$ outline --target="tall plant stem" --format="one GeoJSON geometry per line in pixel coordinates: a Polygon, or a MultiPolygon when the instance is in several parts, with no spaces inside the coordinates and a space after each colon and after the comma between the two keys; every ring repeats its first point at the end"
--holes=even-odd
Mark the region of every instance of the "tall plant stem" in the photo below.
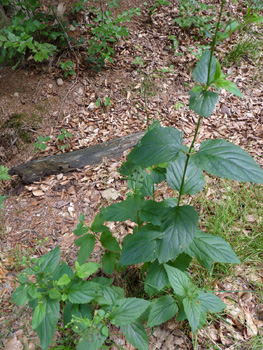
{"type": "Polygon", "coordinates": [[[216,29],[211,46],[211,51],[209,63],[208,70],[207,82],[206,84],[205,91],[207,91],[210,85],[210,77],[211,67],[213,55],[215,48],[217,35],[219,28],[220,23],[223,11],[223,7],[225,2],[225,0],[222,0],[221,3],[219,17],[217,23],[216,29]]]}
{"type": "Polygon", "coordinates": [[[192,141],[191,145],[188,152],[186,161],[183,174],[182,180],[180,188],[178,202],[177,206],[181,205],[180,204],[181,196],[182,196],[183,188],[185,180],[185,176],[187,169],[188,163],[190,158],[190,154],[194,146],[195,141],[198,133],[202,116],[199,116],[197,124],[195,131],[194,137],[192,141]]]}
{"type": "MultiPolygon", "coordinates": [[[[190,157],[190,155],[194,146],[195,140],[196,140],[199,129],[202,116],[201,114],[198,119],[197,125],[195,131],[194,137],[188,152],[187,155],[186,161],[183,173],[182,181],[180,187],[179,195],[178,200],[177,207],[179,207],[182,195],[184,185],[185,181],[185,177],[190,157]]],[[[216,39],[219,28],[220,23],[223,11],[223,7],[226,0],[222,0],[221,3],[220,11],[219,16],[217,23],[216,29],[211,46],[210,61],[209,59],[208,72],[207,81],[205,89],[205,91],[207,91],[210,85],[210,75],[212,62],[213,54],[215,49],[216,39]]]]}

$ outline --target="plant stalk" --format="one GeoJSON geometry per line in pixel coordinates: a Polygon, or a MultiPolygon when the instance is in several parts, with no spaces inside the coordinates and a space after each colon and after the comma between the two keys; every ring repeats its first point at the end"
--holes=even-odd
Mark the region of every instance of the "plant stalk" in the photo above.
{"type": "Polygon", "coordinates": [[[194,137],[192,141],[191,145],[188,152],[186,161],[184,169],[183,176],[180,188],[178,201],[177,206],[178,207],[179,207],[182,194],[184,184],[185,180],[185,176],[187,169],[188,164],[190,157],[191,152],[194,146],[195,141],[198,133],[202,116],[199,116],[197,125],[195,131],[194,137]]]}
{"type": "Polygon", "coordinates": [[[210,85],[210,77],[211,67],[213,55],[215,48],[216,41],[217,35],[219,28],[220,23],[223,11],[223,7],[225,2],[225,0],[222,0],[221,3],[220,11],[218,20],[215,33],[213,39],[211,46],[211,51],[209,63],[208,70],[207,82],[206,84],[205,91],[207,91],[210,85]]]}
{"type": "MultiPolygon", "coordinates": [[[[211,46],[211,51],[208,69],[207,83],[206,84],[205,91],[207,91],[210,85],[210,77],[211,67],[213,55],[215,49],[216,39],[219,28],[220,23],[223,11],[223,7],[226,0],[222,0],[221,3],[220,11],[218,20],[215,33],[213,39],[211,46]]],[[[185,177],[189,161],[191,152],[194,146],[194,145],[199,129],[202,116],[203,115],[199,116],[197,125],[195,131],[194,137],[188,152],[186,161],[183,174],[182,181],[180,187],[179,195],[178,200],[177,207],[179,207],[182,195],[184,183],[185,181],[185,177]]]]}

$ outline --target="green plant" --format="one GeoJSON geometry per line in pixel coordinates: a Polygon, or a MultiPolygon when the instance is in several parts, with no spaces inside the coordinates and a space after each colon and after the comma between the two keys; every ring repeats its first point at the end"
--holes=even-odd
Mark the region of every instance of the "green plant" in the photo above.
{"type": "MultiPolygon", "coordinates": [[[[91,37],[88,42],[88,50],[87,63],[95,64],[95,67],[98,69],[105,66],[105,60],[108,60],[109,62],[113,62],[112,55],[113,57],[114,51],[112,44],[123,36],[129,36],[128,28],[120,24],[125,22],[130,21],[135,14],[140,15],[140,9],[136,8],[131,9],[127,11],[124,11],[120,14],[119,14],[114,18],[111,11],[104,11],[101,0],[100,5],[101,5],[99,10],[93,7],[90,10],[94,15],[93,23],[89,24],[91,31],[91,37]]],[[[115,0],[107,4],[109,7],[118,6],[118,1],[115,0]]]]}
{"type": "Polygon", "coordinates": [[[81,10],[85,11],[85,7],[84,4],[88,1],[86,0],[82,0],[78,1],[79,2],[73,4],[72,8],[72,12],[73,14],[79,11],[83,11],[81,10]]]}
{"type": "MultiPolygon", "coordinates": [[[[9,168],[8,170],[8,168],[1,165],[0,166],[0,181],[8,181],[10,179],[10,175],[8,173],[9,168]]],[[[1,214],[1,209],[3,209],[4,208],[3,203],[7,197],[1,195],[0,198],[0,212],[1,214]]]]}
{"type": "Polygon", "coordinates": [[[184,29],[188,29],[194,27],[198,28],[199,33],[206,37],[210,37],[214,32],[216,27],[216,23],[214,21],[214,15],[216,11],[216,7],[202,3],[195,0],[180,0],[179,11],[179,17],[174,20],[180,27],[184,29]],[[211,10],[212,14],[210,15],[203,15],[203,12],[206,13],[211,10]]]}
{"type": "Polygon", "coordinates": [[[218,61],[213,55],[224,3],[222,0],[219,18],[210,51],[205,51],[194,69],[193,77],[197,84],[190,92],[189,107],[199,116],[194,136],[190,148],[183,144],[183,132],[171,127],[163,127],[158,123],[148,124],[148,129],[142,139],[129,154],[119,171],[127,180],[127,186],[131,190],[124,201],[102,208],[90,227],[85,226],[83,213],[79,219],[79,224],[73,232],[78,238],[74,243],[80,248],[74,270],[64,262],[60,262],[60,249],[57,247],[39,259],[32,268],[28,268],[19,277],[20,286],[15,290],[12,300],[19,305],[27,303],[34,309],[32,324],[40,338],[42,348],[47,348],[51,341],[62,310],[64,327],[70,327],[77,335],[77,349],[99,350],[108,337],[110,324],[120,327],[129,342],[139,350],[148,350],[148,337],[142,322],[147,321],[147,327],[156,327],[177,315],[177,320],[188,320],[193,333],[205,324],[208,312],[217,313],[222,311],[226,305],[212,291],[208,291],[206,286],[196,286],[191,275],[190,264],[195,257],[204,268],[210,269],[213,262],[226,263],[239,263],[239,259],[229,245],[223,238],[201,231],[198,227],[198,214],[194,207],[184,203],[183,196],[196,194],[202,190],[205,184],[204,171],[215,176],[246,182],[263,183],[263,171],[248,153],[237,146],[222,139],[209,139],[204,141],[198,150],[194,147],[202,118],[209,118],[218,102],[219,94],[210,89],[223,88],[241,97],[240,92],[235,84],[225,79],[218,61]],[[124,289],[113,285],[113,279],[93,275],[100,267],[99,263],[87,262],[95,246],[96,238],[106,250],[102,259],[102,268],[106,274],[112,274],[115,270],[123,274],[129,265],[140,265],[144,280],[145,299],[133,297],[126,298],[124,289]],[[105,222],[121,222],[129,220],[134,223],[133,233],[127,234],[121,246],[105,222]],[[165,180],[177,196],[169,199],[156,198],[156,185],[165,180]]]}
{"type": "Polygon", "coordinates": [[[34,153],[38,151],[43,151],[47,148],[47,144],[46,144],[50,139],[51,141],[51,138],[47,136],[48,137],[44,137],[43,135],[40,135],[38,138],[37,142],[36,142],[33,144],[34,148],[34,153]]]}
{"type": "MultiPolygon", "coordinates": [[[[0,30],[0,41],[1,57],[0,62],[2,62],[6,59],[16,60],[15,67],[19,64],[25,55],[31,56],[36,62],[40,62],[48,58],[54,54],[57,49],[57,45],[58,41],[65,42],[64,32],[60,28],[59,24],[50,24],[55,21],[54,10],[50,5],[45,13],[42,9],[42,5],[40,1],[30,0],[25,1],[16,3],[16,13],[13,15],[11,24],[5,28],[0,30]]],[[[14,6],[11,0],[4,0],[1,4],[14,6]]]]}
{"type": "Polygon", "coordinates": [[[188,47],[189,54],[190,53],[199,59],[200,59],[200,58],[204,52],[205,51],[209,49],[209,46],[207,45],[200,45],[198,44],[194,47],[190,47],[192,46],[188,47]]]}
{"type": "MultiPolygon", "coordinates": [[[[149,14],[152,15],[154,14],[156,9],[161,6],[166,6],[170,4],[170,2],[166,0],[155,0],[155,2],[149,9],[149,14]]],[[[146,6],[148,5],[147,2],[144,2],[143,5],[146,6]]]]}
{"type": "MultiPolygon", "coordinates": [[[[112,104],[110,97],[108,97],[106,96],[104,100],[104,107],[111,106],[112,104]]],[[[95,105],[98,107],[102,106],[101,105],[101,99],[100,97],[96,100],[95,105]]]]}
{"type": "Polygon", "coordinates": [[[66,77],[69,75],[75,75],[76,73],[74,69],[74,62],[72,61],[67,61],[65,62],[60,62],[60,65],[63,71],[65,72],[63,74],[65,78],[66,77]]]}
{"type": "Polygon", "coordinates": [[[179,102],[175,105],[174,106],[175,109],[181,109],[179,108],[184,107],[184,104],[179,102]]]}
{"type": "Polygon", "coordinates": [[[144,63],[141,57],[140,56],[136,56],[136,57],[133,61],[132,63],[136,65],[143,66],[144,66],[144,63]]]}
{"type": "Polygon", "coordinates": [[[257,13],[256,9],[255,11],[251,11],[252,7],[248,6],[246,16],[243,21],[231,20],[229,22],[218,36],[218,40],[224,40],[229,37],[235,32],[239,30],[246,30],[251,24],[258,25],[262,24],[263,22],[263,16],[260,16],[255,13],[257,13]]]}
{"type": "MultiPolygon", "coordinates": [[[[61,144],[63,142],[66,140],[71,138],[72,136],[72,134],[64,129],[61,129],[61,133],[57,135],[57,138],[61,144]]],[[[67,144],[60,145],[60,149],[63,151],[69,147],[70,146],[66,143],[67,144]]]]}
{"type": "Polygon", "coordinates": [[[176,56],[180,56],[184,54],[177,52],[179,42],[177,41],[179,40],[177,40],[175,35],[169,35],[168,39],[171,41],[172,41],[172,45],[170,45],[170,49],[173,49],[174,51],[174,55],[176,56]]]}
{"type": "Polygon", "coordinates": [[[226,57],[225,60],[226,64],[233,62],[237,64],[242,59],[244,60],[251,59],[254,63],[260,55],[260,49],[259,49],[263,44],[263,40],[258,40],[254,38],[250,37],[246,37],[237,42],[237,43],[234,47],[229,53],[226,57]]]}

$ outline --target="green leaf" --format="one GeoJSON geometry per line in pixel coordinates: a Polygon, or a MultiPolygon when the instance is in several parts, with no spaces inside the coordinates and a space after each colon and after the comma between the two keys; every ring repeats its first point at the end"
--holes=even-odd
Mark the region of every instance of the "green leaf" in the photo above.
{"type": "Polygon", "coordinates": [[[169,263],[172,266],[182,271],[182,272],[186,271],[186,270],[189,266],[192,260],[192,257],[187,254],[184,252],[178,256],[173,262],[169,263]]]}
{"type": "Polygon", "coordinates": [[[46,312],[46,304],[39,303],[35,309],[34,310],[32,322],[32,328],[34,329],[38,327],[43,320],[46,312]]]}
{"type": "Polygon", "coordinates": [[[174,128],[170,127],[166,127],[156,126],[145,134],[141,140],[136,146],[129,154],[127,159],[132,162],[145,168],[149,166],[156,165],[174,160],[177,154],[181,149],[183,140],[182,136],[182,132],[174,128]]]}
{"type": "Polygon", "coordinates": [[[101,233],[100,241],[103,247],[109,250],[118,252],[118,251],[122,250],[121,249],[115,237],[113,237],[111,232],[109,231],[105,231],[101,233]]]}
{"type": "Polygon", "coordinates": [[[201,301],[201,308],[203,312],[207,312],[207,311],[211,312],[216,313],[222,312],[225,308],[226,306],[222,300],[218,297],[212,293],[208,292],[200,291],[199,294],[199,301],[201,301]]]}
{"type": "Polygon", "coordinates": [[[213,140],[207,140],[202,143],[199,151],[192,156],[195,161],[197,166],[206,171],[207,173],[221,177],[239,181],[243,181],[257,183],[263,183],[263,171],[261,168],[246,151],[235,145],[222,139],[215,139],[213,140]]]}
{"type": "Polygon", "coordinates": [[[97,303],[101,306],[105,306],[111,305],[117,303],[118,300],[121,299],[125,298],[125,294],[123,289],[119,287],[113,286],[109,287],[107,287],[103,288],[103,296],[95,299],[97,303]]]}
{"type": "Polygon", "coordinates": [[[140,219],[145,222],[149,222],[153,224],[154,225],[161,225],[161,221],[162,217],[166,211],[165,203],[163,201],[161,202],[157,202],[153,200],[147,200],[143,206],[140,212],[140,219]]]}
{"type": "MultiPolygon", "coordinates": [[[[193,77],[195,81],[200,83],[207,84],[208,76],[209,64],[211,53],[210,51],[205,51],[202,55],[194,70],[193,75],[193,77]]],[[[213,55],[212,59],[210,72],[209,81],[211,81],[211,79],[213,76],[216,70],[216,60],[214,56],[213,55]]]]}
{"type": "Polygon", "coordinates": [[[83,264],[90,256],[95,246],[96,237],[92,234],[87,234],[77,239],[74,243],[78,246],[80,246],[80,249],[78,255],[78,262],[81,264],[83,264]]]}
{"type": "Polygon", "coordinates": [[[67,303],[64,309],[63,316],[63,322],[64,326],[65,326],[71,322],[73,318],[73,316],[80,318],[87,318],[91,320],[92,319],[92,315],[89,306],[86,304],[75,304],[67,303]]]}
{"type": "Polygon", "coordinates": [[[51,342],[54,335],[55,329],[55,327],[58,321],[59,317],[59,306],[60,308],[59,300],[53,300],[46,297],[42,299],[43,304],[44,302],[46,312],[42,321],[38,327],[37,326],[36,331],[40,339],[42,349],[46,349],[49,345],[51,342]]]}
{"type": "Polygon", "coordinates": [[[102,258],[102,267],[105,273],[108,274],[112,274],[114,271],[116,263],[116,259],[118,258],[119,254],[115,255],[117,254],[113,252],[106,252],[102,258]]]}
{"type": "MultiPolygon", "coordinates": [[[[251,22],[254,23],[263,23],[263,16],[259,16],[254,13],[253,13],[251,18],[251,22]]],[[[262,7],[261,8],[262,10],[262,7]]]]}
{"type": "Polygon", "coordinates": [[[3,209],[4,208],[3,204],[5,200],[7,197],[5,196],[0,196],[0,212],[1,214],[1,209],[3,209]]]}
{"type": "Polygon", "coordinates": [[[104,324],[98,324],[96,329],[92,329],[92,334],[89,329],[87,330],[86,334],[84,333],[80,338],[77,348],[77,350],[99,350],[107,338],[107,336],[102,333],[102,329],[104,328],[104,324]]]}
{"type": "Polygon", "coordinates": [[[193,298],[187,297],[183,299],[183,303],[184,309],[185,312],[190,325],[193,333],[197,330],[198,327],[200,322],[201,312],[201,304],[199,300],[195,298],[193,298]]]}
{"type": "Polygon", "coordinates": [[[37,299],[37,296],[38,290],[36,285],[31,285],[29,291],[28,289],[28,293],[32,299],[37,299]]]}
{"type": "Polygon", "coordinates": [[[30,297],[29,293],[28,293],[31,287],[30,285],[26,284],[21,284],[14,292],[12,296],[12,302],[16,303],[19,307],[20,306],[27,303],[28,301],[32,299],[32,297],[30,297]]]}
{"type": "Polygon", "coordinates": [[[84,213],[82,213],[79,217],[78,220],[81,221],[79,222],[84,221],[85,217],[84,213]]]}
{"type": "Polygon", "coordinates": [[[161,324],[173,318],[178,311],[178,308],[176,303],[173,297],[171,296],[166,295],[159,298],[155,304],[151,308],[148,320],[147,327],[153,327],[161,324]]]}
{"type": "Polygon", "coordinates": [[[64,274],[58,281],[58,286],[68,285],[70,283],[71,279],[67,274],[64,274]]]}
{"type": "Polygon", "coordinates": [[[103,326],[101,332],[105,337],[108,337],[109,333],[109,331],[107,326],[103,326]]]}
{"type": "Polygon", "coordinates": [[[61,295],[61,293],[56,289],[53,288],[49,290],[48,293],[50,299],[60,299],[61,295]]]}
{"type": "Polygon", "coordinates": [[[242,94],[235,83],[224,79],[221,79],[216,82],[216,86],[220,88],[224,89],[237,96],[241,98],[242,98],[242,94]]]}
{"type": "Polygon", "coordinates": [[[56,269],[57,269],[59,265],[60,253],[60,247],[58,246],[53,250],[52,250],[46,254],[41,257],[34,265],[34,267],[39,266],[39,272],[52,273],[54,273],[56,269]]]}
{"type": "Polygon", "coordinates": [[[203,91],[203,87],[199,85],[197,85],[193,87],[191,91],[195,93],[199,93],[199,92],[203,91]]]}
{"type": "Polygon", "coordinates": [[[103,206],[99,214],[97,214],[90,228],[91,231],[94,232],[102,232],[108,230],[110,229],[108,227],[104,225],[104,221],[105,221],[103,217],[103,212],[104,214],[105,209],[103,206]]]}
{"type": "Polygon", "coordinates": [[[141,350],[148,350],[149,346],[149,343],[147,334],[145,330],[141,321],[138,320],[134,322],[133,323],[122,326],[121,325],[121,329],[126,338],[136,349],[141,350]]]}
{"type": "Polygon", "coordinates": [[[240,261],[230,246],[223,238],[213,235],[204,232],[200,230],[198,230],[195,235],[194,240],[186,249],[185,252],[190,255],[196,257],[200,261],[211,260],[216,262],[227,263],[240,263],[240,261]]]}
{"type": "Polygon", "coordinates": [[[154,260],[157,256],[157,244],[156,239],[163,235],[158,229],[157,227],[150,225],[145,225],[135,234],[131,236],[126,244],[124,241],[121,257],[119,263],[122,265],[130,265],[154,260]]]}
{"type": "Polygon", "coordinates": [[[71,303],[83,304],[89,302],[100,295],[102,295],[102,293],[99,288],[99,286],[95,283],[84,281],[73,281],[71,285],[69,286],[67,291],[68,295],[68,298],[71,303]]]}
{"type": "Polygon", "coordinates": [[[85,223],[81,222],[77,225],[77,227],[74,231],[73,229],[73,233],[77,236],[81,236],[87,232],[88,232],[88,227],[84,226],[84,224],[85,223]]]}
{"type": "Polygon", "coordinates": [[[192,91],[189,91],[190,98],[189,103],[189,108],[195,112],[200,116],[205,116],[203,117],[209,118],[210,116],[213,112],[215,108],[219,98],[219,94],[216,93],[211,91],[204,91],[196,93],[191,90],[192,91]]]}
{"type": "MultiPolygon", "coordinates": [[[[205,184],[203,173],[202,169],[197,168],[194,162],[191,157],[190,157],[186,171],[184,185],[182,190],[182,194],[186,194],[185,193],[193,195],[197,193],[202,190],[205,184]]],[[[183,154],[174,161],[169,163],[167,170],[166,177],[167,182],[171,188],[179,192],[181,187],[182,179],[184,174],[184,170],[187,157],[183,154]]]]}
{"type": "Polygon", "coordinates": [[[134,185],[134,190],[137,190],[140,195],[144,197],[147,196],[152,196],[154,191],[154,183],[152,177],[145,171],[144,171],[139,174],[141,176],[137,176],[136,182],[135,182],[131,180],[128,181],[134,182],[133,187],[134,185]]]}
{"type": "Polygon", "coordinates": [[[126,299],[121,299],[118,301],[114,310],[111,314],[110,317],[111,323],[115,324],[117,326],[122,326],[133,323],[136,319],[138,319],[143,312],[147,309],[150,304],[150,302],[142,299],[134,298],[124,298],[126,299]]]}
{"type": "Polygon", "coordinates": [[[213,83],[217,82],[218,78],[219,80],[222,75],[221,68],[219,61],[216,58],[216,70],[214,76],[212,77],[212,81],[213,83]]]}
{"type": "Polygon", "coordinates": [[[129,219],[134,222],[137,222],[138,218],[138,212],[141,208],[144,201],[141,197],[142,196],[135,195],[134,196],[130,196],[124,201],[117,203],[115,203],[111,205],[106,208],[105,209],[102,215],[103,219],[106,221],[125,221],[129,219]]]}
{"type": "Polygon", "coordinates": [[[76,262],[75,264],[76,270],[76,274],[79,278],[83,279],[88,277],[92,275],[94,273],[99,269],[100,265],[99,263],[93,263],[93,262],[80,265],[76,262]]]}
{"type": "Polygon", "coordinates": [[[169,282],[175,293],[177,295],[183,298],[186,297],[188,290],[193,286],[190,280],[186,275],[186,274],[178,269],[175,268],[166,264],[164,266],[167,273],[169,282]]]}
{"type": "Polygon", "coordinates": [[[155,167],[154,168],[151,172],[150,175],[152,178],[154,183],[157,183],[155,184],[161,183],[164,179],[165,181],[166,168],[162,168],[159,166],[155,167]]]}
{"type": "Polygon", "coordinates": [[[148,270],[144,288],[146,293],[150,296],[163,289],[169,283],[168,280],[167,274],[166,272],[163,264],[159,264],[157,259],[150,266],[148,270]]]}
{"type": "Polygon", "coordinates": [[[58,280],[60,278],[64,275],[66,274],[67,275],[71,278],[73,277],[74,273],[71,267],[68,265],[63,261],[62,262],[60,266],[59,273],[56,279],[58,280]]]}
{"type": "Polygon", "coordinates": [[[161,264],[175,258],[184,251],[185,248],[193,241],[195,233],[197,229],[198,215],[194,208],[189,206],[178,206],[180,207],[170,208],[169,214],[162,225],[161,230],[164,234],[163,238],[158,241],[158,259],[161,264]]]}

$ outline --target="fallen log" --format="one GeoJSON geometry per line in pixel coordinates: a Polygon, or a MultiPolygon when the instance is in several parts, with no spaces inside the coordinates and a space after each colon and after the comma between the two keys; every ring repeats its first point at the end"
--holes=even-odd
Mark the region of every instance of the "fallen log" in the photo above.
{"type": "Polygon", "coordinates": [[[70,152],[52,156],[45,157],[41,159],[30,161],[14,167],[9,170],[9,175],[19,175],[23,183],[28,184],[42,179],[46,176],[53,174],[66,173],[85,167],[87,165],[93,165],[101,163],[104,156],[110,159],[115,159],[120,158],[124,151],[132,147],[134,147],[144,134],[144,132],[140,132],[134,134],[128,135],[86,148],[70,152]]]}

